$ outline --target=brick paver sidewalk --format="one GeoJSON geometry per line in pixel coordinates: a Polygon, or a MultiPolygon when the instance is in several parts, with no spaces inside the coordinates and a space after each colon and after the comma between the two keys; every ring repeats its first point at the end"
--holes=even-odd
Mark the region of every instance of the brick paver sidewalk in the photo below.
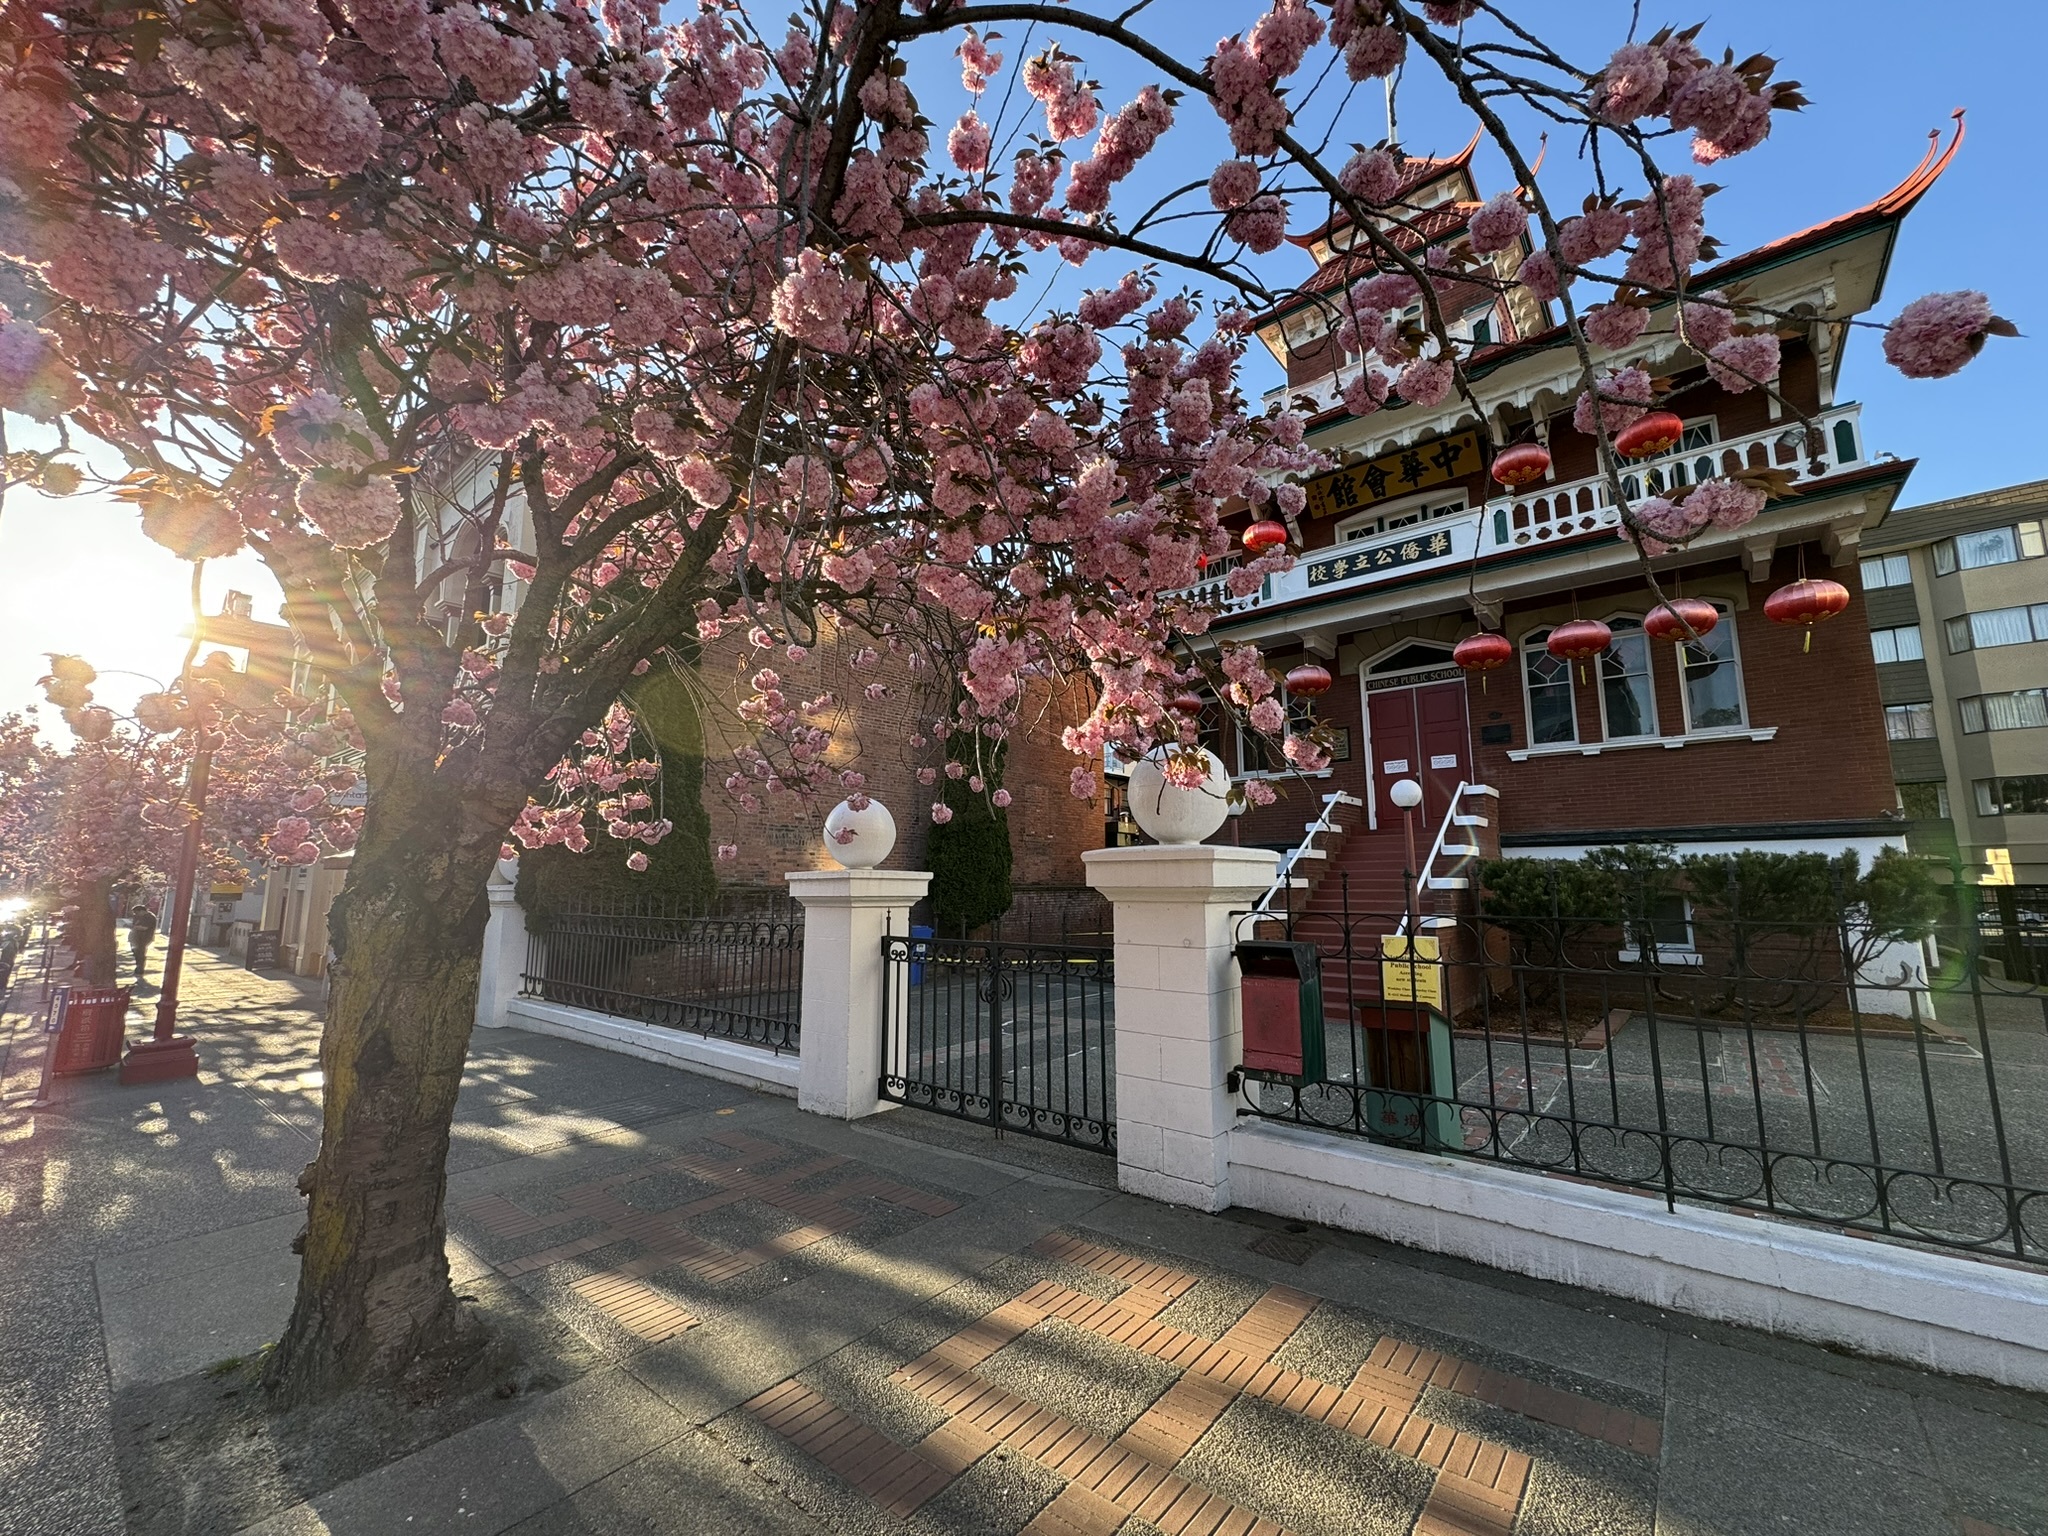
{"type": "MultiPolygon", "coordinates": [[[[451,1259],[464,1286],[502,1285],[569,1328],[584,1350],[575,1378],[508,1413],[269,1517],[264,1533],[503,1532],[972,1533],[976,1536],[1252,1536],[1832,1533],[2048,1534],[2048,1403],[1677,1318],[1333,1233],[1179,1211],[1115,1193],[1108,1161],[992,1139],[905,1111],[853,1128],[798,1114],[787,1102],[560,1041],[510,1032],[477,1038],[450,1161],[451,1259]]],[[[202,1038],[202,1082],[123,1091],[107,1079],[65,1083],[56,1111],[27,1113],[40,1042],[12,1010],[0,1121],[0,1355],[12,1395],[0,1396],[0,1533],[118,1532],[137,1494],[112,1471],[113,1428],[135,1395],[274,1338],[289,1302],[295,1177],[318,1135],[317,993],[287,979],[255,977],[200,953],[186,1010],[202,1038]]]]}

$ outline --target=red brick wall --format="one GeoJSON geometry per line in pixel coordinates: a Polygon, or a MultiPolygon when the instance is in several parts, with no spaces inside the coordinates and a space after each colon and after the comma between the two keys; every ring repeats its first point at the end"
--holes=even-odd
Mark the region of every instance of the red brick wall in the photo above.
{"type": "MultiPolygon", "coordinates": [[[[1802,653],[1803,630],[1770,624],[1762,610],[1767,593],[1797,576],[1797,554],[1780,550],[1768,583],[1748,586],[1748,604],[1734,614],[1750,728],[1776,727],[1774,740],[1695,743],[1676,750],[1652,746],[1625,748],[1593,757],[1568,754],[1511,762],[1504,747],[1478,744],[1479,728],[1498,715],[1513,724],[1515,748],[1529,744],[1523,697],[1513,664],[1492,674],[1484,696],[1475,678],[1469,684],[1478,771],[1501,792],[1502,831],[1510,836],[1534,832],[1850,820],[1880,817],[1895,806],[1881,704],[1863,604],[1853,569],[1828,569],[1818,549],[1807,549],[1808,571],[1841,581],[1853,591],[1850,607],[1815,631],[1811,653],[1802,653]]],[[[1675,735],[1683,719],[1674,648],[1650,643],[1661,732],[1675,735]]],[[[1581,744],[1600,741],[1597,676],[1590,662],[1576,691],[1581,744]]],[[[1581,593],[1582,612],[1643,611],[1647,592],[1581,593]]],[[[1506,631],[1516,638],[1535,626],[1539,611],[1524,607],[1507,614],[1506,631]]]]}
{"type": "MultiPolygon", "coordinates": [[[[1236,840],[1246,846],[1294,847],[1301,841],[1306,824],[1322,811],[1322,795],[1342,790],[1364,799],[1367,768],[1359,682],[1355,674],[1337,677],[1331,689],[1316,702],[1317,719],[1348,731],[1350,754],[1348,760],[1333,762],[1328,779],[1275,779],[1272,784],[1281,797],[1272,807],[1252,807],[1234,821],[1236,840]]],[[[1268,657],[1282,672],[1310,657],[1273,650],[1268,657]]],[[[1239,766],[1234,743],[1228,742],[1218,751],[1234,774],[1239,766]]],[[[1227,844],[1233,841],[1233,823],[1228,823],[1210,842],[1227,844]]]]}

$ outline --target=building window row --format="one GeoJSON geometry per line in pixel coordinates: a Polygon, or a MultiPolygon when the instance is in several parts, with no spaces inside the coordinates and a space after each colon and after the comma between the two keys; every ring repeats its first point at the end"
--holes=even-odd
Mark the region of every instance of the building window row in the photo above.
{"type": "Polygon", "coordinates": [[[2048,726],[2048,689],[2037,688],[1964,697],[1958,701],[1962,728],[1966,734],[2048,726]]]}
{"type": "MultiPolygon", "coordinates": [[[[1609,619],[1614,640],[1597,662],[1602,740],[1614,742],[1661,735],[1652,667],[1652,648],[1638,617],[1609,619]]],[[[1686,733],[1744,728],[1746,715],[1732,609],[1717,603],[1723,621],[1699,641],[1679,647],[1680,696],[1686,733]]],[[[1523,640],[1523,679],[1530,746],[1567,745],[1579,742],[1574,663],[1552,656],[1545,647],[1551,630],[1544,628],[1523,640]]]]}
{"type": "Polygon", "coordinates": [[[1931,548],[1936,575],[1949,575],[1959,571],[2016,562],[2048,555],[2048,546],[2040,521],[2030,521],[2002,527],[1980,530],[1937,541],[1931,548]]]}
{"type": "Polygon", "coordinates": [[[1978,814],[1985,816],[2048,814],[2048,775],[2019,775],[1976,780],[1974,786],[1978,814]]]}
{"type": "Polygon", "coordinates": [[[1870,634],[1875,660],[1880,663],[1890,663],[1923,660],[1924,648],[1921,633],[1917,625],[1910,625],[1872,630],[1870,634]]]}
{"type": "Polygon", "coordinates": [[[1860,562],[1861,580],[1863,587],[1867,590],[1910,586],[1912,581],[1910,561],[1905,552],[1866,558],[1860,562]]]}
{"type": "Polygon", "coordinates": [[[1946,625],[1948,650],[1954,653],[2048,640],[2048,602],[1971,613],[1948,619],[1946,625]]]}

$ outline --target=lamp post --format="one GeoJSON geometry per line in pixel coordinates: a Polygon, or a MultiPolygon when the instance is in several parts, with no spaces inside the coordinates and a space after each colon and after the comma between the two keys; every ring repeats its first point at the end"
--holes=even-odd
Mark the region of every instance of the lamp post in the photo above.
{"type": "Polygon", "coordinates": [[[1422,788],[1416,780],[1404,778],[1395,782],[1389,789],[1389,798],[1403,813],[1406,854],[1404,879],[1409,917],[1414,918],[1416,905],[1416,883],[1418,876],[1413,815],[1423,796],[1422,788]]]}
{"type": "Polygon", "coordinates": [[[151,1039],[130,1046],[120,1066],[119,1081],[123,1084],[148,1083],[197,1076],[198,1062],[193,1038],[175,1033],[182,962],[193,915],[205,803],[212,756],[212,734],[203,724],[194,727],[198,745],[188,775],[186,793],[190,814],[183,833],[177,870],[170,896],[170,937],[151,1039]]]}

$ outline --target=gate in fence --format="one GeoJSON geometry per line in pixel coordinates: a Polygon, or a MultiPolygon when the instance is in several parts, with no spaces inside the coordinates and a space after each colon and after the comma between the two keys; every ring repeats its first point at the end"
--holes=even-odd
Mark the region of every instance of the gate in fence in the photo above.
{"type": "Polygon", "coordinates": [[[1853,910],[1821,924],[1679,906],[1632,921],[1552,905],[1549,911],[1422,916],[1354,910],[1346,900],[1337,908],[1274,917],[1261,932],[1316,944],[1321,962],[1325,1067],[1313,1080],[1242,1074],[1241,1113],[1643,1190],[1667,1200],[1714,1203],[2048,1266],[2048,989],[2017,984],[1984,965],[1971,933],[1930,970],[1918,943],[1895,943],[1860,926],[1853,910]],[[1420,929],[1430,958],[1389,961],[1387,935],[1420,929]]]}
{"type": "Polygon", "coordinates": [[[522,995],[640,1022],[761,1046],[777,1053],[798,1049],[804,926],[801,909],[788,904],[749,914],[705,916],[649,908],[569,910],[531,918],[522,995]]]}
{"type": "Polygon", "coordinates": [[[887,935],[883,942],[883,1044],[878,1093],[883,1100],[1098,1151],[1115,1152],[1113,950],[1107,945],[1040,944],[887,935]]]}

